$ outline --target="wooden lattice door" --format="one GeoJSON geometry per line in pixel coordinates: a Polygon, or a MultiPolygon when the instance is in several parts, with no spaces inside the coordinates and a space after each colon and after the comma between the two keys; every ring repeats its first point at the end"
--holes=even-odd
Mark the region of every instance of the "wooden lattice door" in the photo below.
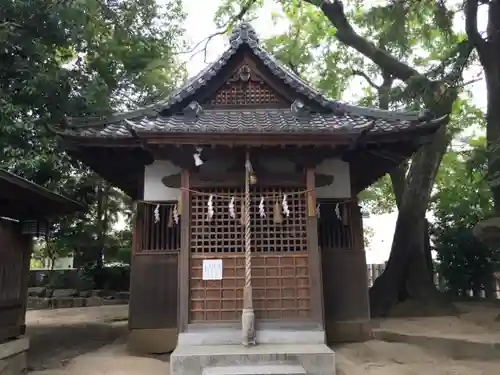
{"type": "MultiPolygon", "coordinates": [[[[307,250],[306,203],[305,195],[293,189],[281,189],[257,188],[252,190],[251,207],[252,259],[252,279],[254,308],[256,317],[263,320],[306,319],[311,317],[309,262],[307,250]],[[282,199],[283,194],[287,194],[290,213],[287,218],[284,214],[282,223],[275,223],[273,218],[274,204],[282,199]],[[265,217],[261,217],[259,208],[260,199],[264,196],[265,217]]],[[[244,270],[244,252],[243,229],[241,218],[242,189],[209,189],[200,194],[193,193],[191,203],[190,306],[190,322],[211,321],[239,321],[243,302],[244,270]],[[223,280],[202,280],[203,259],[223,259],[223,280]],[[212,194],[214,214],[211,220],[207,220],[207,205],[210,194],[212,194]],[[234,196],[236,217],[232,218],[228,207],[230,199],[234,196]]]]}

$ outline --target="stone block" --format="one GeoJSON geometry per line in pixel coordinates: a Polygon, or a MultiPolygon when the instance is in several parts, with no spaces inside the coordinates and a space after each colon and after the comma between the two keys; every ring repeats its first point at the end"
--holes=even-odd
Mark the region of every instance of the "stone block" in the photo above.
{"type": "Polygon", "coordinates": [[[128,291],[127,291],[116,292],[115,297],[116,299],[127,300],[128,302],[130,294],[128,291]]]}
{"type": "Polygon", "coordinates": [[[85,305],[88,307],[101,306],[103,305],[103,301],[102,298],[95,296],[87,298],[86,297],[85,305]]]}
{"type": "Polygon", "coordinates": [[[31,297],[45,297],[46,289],[45,287],[31,287],[29,288],[28,289],[28,296],[31,297]]]}
{"type": "Polygon", "coordinates": [[[79,294],[80,297],[87,298],[92,296],[92,291],[88,290],[84,290],[86,291],[80,291],[79,294]]]}
{"type": "Polygon", "coordinates": [[[74,307],[74,298],[70,297],[62,297],[58,298],[54,298],[52,299],[54,308],[70,308],[74,307]]]}
{"type": "Polygon", "coordinates": [[[46,309],[50,307],[50,299],[48,298],[37,298],[31,297],[33,298],[28,298],[28,308],[33,309],[38,309],[36,310],[42,309],[46,309]]]}
{"type": "Polygon", "coordinates": [[[60,298],[73,297],[78,296],[78,291],[75,289],[55,289],[52,296],[54,298],[60,298]]]}
{"type": "Polygon", "coordinates": [[[92,290],[91,293],[91,297],[104,297],[109,295],[109,292],[105,290],[92,290]]]}
{"type": "Polygon", "coordinates": [[[73,307],[83,307],[87,306],[85,304],[86,301],[85,298],[81,297],[74,297],[73,300],[73,307]]]}

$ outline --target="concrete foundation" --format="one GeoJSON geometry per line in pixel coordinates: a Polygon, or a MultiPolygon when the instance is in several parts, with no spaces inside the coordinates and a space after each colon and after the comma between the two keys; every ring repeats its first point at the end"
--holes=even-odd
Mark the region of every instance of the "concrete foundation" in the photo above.
{"type": "Polygon", "coordinates": [[[203,375],[218,374],[222,375],[253,374],[284,374],[291,368],[285,366],[294,366],[293,374],[324,375],[335,375],[335,353],[324,344],[260,344],[247,348],[241,345],[203,345],[177,346],[170,358],[170,375],[203,375]],[[301,366],[305,371],[300,372],[301,366]]]}
{"type": "Polygon", "coordinates": [[[27,369],[27,351],[29,348],[29,339],[25,337],[15,339],[0,344],[0,374],[5,375],[17,375],[26,373],[27,369]]]}
{"type": "Polygon", "coordinates": [[[178,339],[178,333],[176,328],[165,328],[163,329],[134,329],[130,330],[127,341],[127,346],[130,351],[138,353],[157,354],[170,353],[175,349],[178,339]]]}
{"type": "MultiPolygon", "coordinates": [[[[294,327],[284,327],[275,328],[262,328],[256,330],[256,340],[258,344],[325,344],[325,331],[318,329],[305,329],[299,330],[294,327]]],[[[213,328],[207,327],[203,328],[197,327],[196,328],[190,327],[188,331],[180,334],[178,344],[179,346],[202,345],[241,345],[242,337],[241,329],[233,328],[225,328],[221,327],[213,328]]]]}

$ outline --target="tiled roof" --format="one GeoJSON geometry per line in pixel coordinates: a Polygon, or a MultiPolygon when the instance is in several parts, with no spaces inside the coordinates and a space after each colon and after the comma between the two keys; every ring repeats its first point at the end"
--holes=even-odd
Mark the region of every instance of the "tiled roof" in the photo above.
{"type": "Polygon", "coordinates": [[[306,134],[359,133],[364,129],[369,128],[370,133],[383,133],[409,129],[417,125],[412,121],[395,119],[372,118],[347,114],[340,116],[332,113],[328,114],[313,113],[298,115],[290,110],[265,109],[257,110],[202,110],[198,114],[178,115],[165,117],[147,118],[132,120],[125,120],[121,123],[112,124],[99,128],[84,128],[71,131],[73,135],[92,137],[130,137],[130,128],[137,132],[164,133],[200,133],[263,134],[284,133],[291,134],[295,133],[306,134]]]}
{"type": "Polygon", "coordinates": [[[235,28],[229,40],[230,46],[217,60],[188,81],[164,100],[150,106],[137,110],[124,113],[118,113],[108,117],[75,119],[68,119],[68,128],[57,131],[66,135],[93,137],[130,137],[130,129],[140,132],[192,133],[304,133],[357,132],[376,121],[370,132],[387,132],[401,130],[432,120],[428,113],[404,112],[397,112],[366,108],[351,105],[327,98],[304,81],[284,65],[280,63],[270,54],[261,48],[255,30],[247,23],[243,23],[235,28]],[[159,114],[184,101],[210,82],[228,62],[231,57],[245,44],[273,74],[298,93],[302,94],[323,108],[325,113],[310,113],[298,115],[294,110],[202,110],[192,114],[166,116],[159,114]]]}

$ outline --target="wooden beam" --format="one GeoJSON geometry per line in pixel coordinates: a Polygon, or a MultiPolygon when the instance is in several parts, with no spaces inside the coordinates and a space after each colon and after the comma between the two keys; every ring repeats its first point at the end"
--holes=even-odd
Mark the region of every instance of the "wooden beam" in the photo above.
{"type": "MultiPolygon", "coordinates": [[[[195,188],[240,187],[244,185],[245,172],[228,172],[217,174],[211,174],[200,172],[192,172],[190,180],[190,187],[195,188]]],[[[256,174],[257,180],[255,185],[259,187],[302,187],[304,183],[305,177],[304,173],[300,172],[284,173],[271,173],[260,173],[256,174]]],[[[172,188],[181,188],[182,173],[178,173],[163,177],[161,182],[166,186],[172,188]]],[[[334,176],[322,174],[316,174],[315,181],[317,187],[327,186],[333,184],[334,176]]]]}
{"type": "Polygon", "coordinates": [[[311,306],[314,320],[324,328],[324,315],[323,300],[322,281],[321,277],[322,271],[318,240],[318,226],[316,212],[315,176],[315,172],[313,168],[308,168],[306,174],[306,189],[308,190],[307,197],[307,240],[309,257],[309,271],[311,287],[311,306]]]}
{"type": "Polygon", "coordinates": [[[178,327],[179,333],[184,332],[187,328],[189,320],[189,280],[190,274],[189,270],[190,250],[191,233],[190,226],[191,214],[190,210],[191,204],[190,205],[191,195],[189,191],[191,187],[190,176],[190,172],[187,170],[183,170],[181,177],[181,186],[183,189],[181,192],[181,205],[180,210],[181,216],[180,220],[181,226],[181,247],[179,256],[178,297],[178,304],[179,308],[178,317],[178,327]]]}

